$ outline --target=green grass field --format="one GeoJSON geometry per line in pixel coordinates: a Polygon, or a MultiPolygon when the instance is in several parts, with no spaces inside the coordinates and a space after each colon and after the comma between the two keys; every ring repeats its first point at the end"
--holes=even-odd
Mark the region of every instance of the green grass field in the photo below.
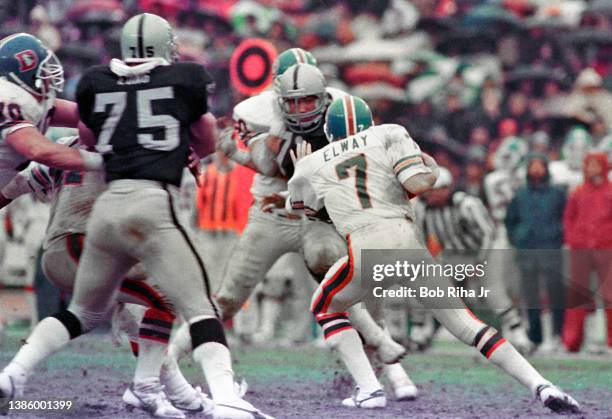
{"type": "MultiPolygon", "coordinates": [[[[410,354],[403,362],[411,376],[421,390],[421,396],[414,402],[390,402],[386,409],[373,412],[349,409],[339,406],[340,399],[350,394],[352,385],[334,355],[326,350],[307,345],[288,349],[234,348],[235,373],[245,378],[250,386],[247,398],[264,411],[277,417],[326,418],[358,418],[417,417],[422,418],[457,417],[551,417],[549,413],[531,398],[527,391],[516,382],[488,363],[471,348],[465,348],[457,343],[443,342],[435,345],[431,352],[423,354],[410,354]]],[[[134,360],[126,344],[119,348],[112,347],[109,335],[96,334],[80,338],[39,368],[30,381],[26,397],[35,400],[73,399],[77,408],[66,417],[147,417],[143,412],[127,412],[121,403],[120,396],[130,380],[133,369],[134,360]]],[[[572,394],[583,406],[584,414],[574,417],[587,417],[612,418],[612,359],[603,357],[584,359],[576,357],[561,356],[557,357],[535,357],[529,360],[548,378],[572,394]]],[[[26,337],[27,328],[12,328],[5,331],[0,354],[0,366],[5,365],[18,348],[21,340],[26,337]]],[[[186,376],[194,383],[203,383],[202,375],[190,358],[181,363],[186,376]]],[[[16,414],[17,417],[62,417],[46,412],[16,414]]]]}

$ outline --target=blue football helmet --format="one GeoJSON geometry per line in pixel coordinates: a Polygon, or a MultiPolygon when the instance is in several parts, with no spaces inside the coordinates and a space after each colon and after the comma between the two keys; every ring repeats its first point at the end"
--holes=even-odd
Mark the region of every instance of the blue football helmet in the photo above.
{"type": "Polygon", "coordinates": [[[33,95],[44,97],[52,90],[61,92],[64,85],[64,73],[62,65],[54,53],[43,45],[39,39],[27,33],[19,33],[0,39],[0,77],[4,77],[9,81],[18,85],[33,95]]]}

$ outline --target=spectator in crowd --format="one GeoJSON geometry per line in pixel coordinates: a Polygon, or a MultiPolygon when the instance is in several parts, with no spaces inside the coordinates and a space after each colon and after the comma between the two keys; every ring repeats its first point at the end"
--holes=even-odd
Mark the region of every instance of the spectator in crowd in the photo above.
{"type": "Polygon", "coordinates": [[[62,39],[59,30],[49,22],[48,14],[44,6],[38,5],[32,9],[30,13],[30,24],[31,22],[30,32],[38,38],[51,50],[55,52],[62,46],[62,39]]]}
{"type": "Polygon", "coordinates": [[[535,345],[541,345],[542,352],[549,352],[559,347],[563,325],[564,307],[564,288],[562,271],[561,248],[563,244],[563,215],[566,203],[566,194],[564,189],[550,184],[547,155],[540,152],[531,152],[527,157],[527,184],[518,189],[507,210],[505,223],[510,243],[518,250],[517,257],[521,273],[521,287],[523,303],[527,309],[529,325],[528,336],[535,345]],[[543,334],[542,336],[540,280],[544,281],[549,299],[553,322],[553,339],[543,346],[543,334]]]}
{"type": "Polygon", "coordinates": [[[570,282],[563,336],[563,342],[570,353],[579,351],[583,341],[585,320],[589,312],[595,308],[593,294],[590,289],[591,272],[595,271],[597,278],[597,292],[603,299],[607,320],[607,339],[608,351],[612,346],[612,184],[608,179],[608,159],[606,154],[601,152],[592,152],[587,155],[584,161],[584,182],[570,196],[564,216],[565,241],[570,250],[570,282]]]}

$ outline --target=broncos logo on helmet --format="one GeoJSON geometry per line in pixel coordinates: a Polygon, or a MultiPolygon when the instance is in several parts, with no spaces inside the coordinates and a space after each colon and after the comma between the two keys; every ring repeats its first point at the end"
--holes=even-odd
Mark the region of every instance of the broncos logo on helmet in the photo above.
{"type": "Polygon", "coordinates": [[[64,75],[63,68],[59,60],[52,51],[45,47],[39,39],[27,33],[18,33],[4,38],[0,42],[0,77],[4,77],[9,81],[16,84],[33,95],[39,97],[46,97],[51,90],[62,92],[64,83],[64,75]]]}
{"type": "Polygon", "coordinates": [[[367,129],[374,125],[371,110],[365,101],[359,97],[347,95],[341,98],[335,99],[328,108],[325,120],[324,130],[327,138],[330,142],[342,139],[367,129]]]}

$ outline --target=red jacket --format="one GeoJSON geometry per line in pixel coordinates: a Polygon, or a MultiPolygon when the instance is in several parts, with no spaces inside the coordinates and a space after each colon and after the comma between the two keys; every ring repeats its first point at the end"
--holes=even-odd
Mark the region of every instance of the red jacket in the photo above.
{"type": "Polygon", "coordinates": [[[564,214],[564,234],[566,244],[571,248],[612,248],[612,184],[608,180],[608,166],[607,155],[603,153],[590,153],[585,159],[585,163],[589,159],[596,159],[605,166],[604,180],[600,185],[595,185],[585,177],[585,182],[576,189],[570,196],[564,214]]]}

